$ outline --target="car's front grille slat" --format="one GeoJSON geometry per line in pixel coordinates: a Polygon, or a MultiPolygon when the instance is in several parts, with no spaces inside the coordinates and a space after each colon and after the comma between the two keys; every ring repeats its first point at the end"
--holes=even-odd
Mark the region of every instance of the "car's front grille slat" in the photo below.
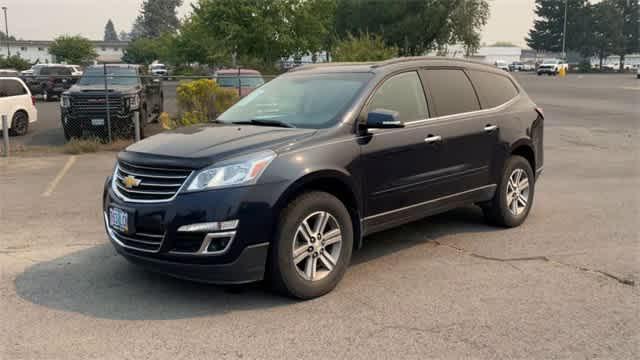
{"type": "Polygon", "coordinates": [[[129,163],[130,162],[119,161],[117,167],[113,181],[114,189],[124,200],[135,202],[161,202],[171,200],[179,191],[192,173],[191,169],[172,168],[154,167],[129,163]]]}
{"type": "MultiPolygon", "coordinates": [[[[75,113],[102,113],[107,111],[107,102],[103,94],[97,95],[77,95],[71,96],[71,111],[75,113]]],[[[117,95],[110,95],[108,103],[110,112],[119,113],[124,109],[122,96],[117,95]]]]}

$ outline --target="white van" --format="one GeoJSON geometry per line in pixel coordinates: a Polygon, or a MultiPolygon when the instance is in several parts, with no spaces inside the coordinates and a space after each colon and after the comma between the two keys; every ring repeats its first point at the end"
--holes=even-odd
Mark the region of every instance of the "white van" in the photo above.
{"type": "MultiPolygon", "coordinates": [[[[8,77],[6,78],[0,78],[0,116],[6,115],[9,127],[9,132],[13,135],[21,136],[26,134],[30,123],[37,121],[37,110],[35,106],[35,100],[28,88],[21,79],[14,77],[8,77]]],[[[0,120],[0,129],[2,129],[2,123],[0,120]]]]}

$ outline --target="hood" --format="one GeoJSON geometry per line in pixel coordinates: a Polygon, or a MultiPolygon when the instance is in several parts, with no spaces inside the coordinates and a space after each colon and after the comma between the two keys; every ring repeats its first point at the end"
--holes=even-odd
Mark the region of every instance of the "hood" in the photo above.
{"type": "MultiPolygon", "coordinates": [[[[67,91],[70,93],[75,93],[96,92],[100,92],[104,93],[104,85],[83,85],[75,84],[67,91]]],[[[135,92],[139,90],[139,86],[121,85],[109,85],[109,90],[113,90],[110,92],[135,92]]]]}
{"type": "Polygon", "coordinates": [[[129,146],[125,151],[120,154],[120,158],[134,162],[152,163],[197,168],[207,166],[218,161],[231,157],[268,149],[276,151],[282,146],[291,144],[313,135],[317,131],[312,129],[283,128],[262,126],[244,125],[209,124],[197,126],[187,127],[172,131],[161,133],[129,146]]]}

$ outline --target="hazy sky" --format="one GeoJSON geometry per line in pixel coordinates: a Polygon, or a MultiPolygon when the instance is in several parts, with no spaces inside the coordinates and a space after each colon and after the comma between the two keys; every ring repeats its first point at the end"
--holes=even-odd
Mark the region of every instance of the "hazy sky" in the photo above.
{"type": "MultiPolygon", "coordinates": [[[[142,0],[0,0],[0,5],[8,7],[9,33],[17,38],[28,40],[49,40],[61,34],[80,34],[92,39],[102,39],[105,24],[109,18],[113,19],[117,31],[123,30],[129,30],[138,12],[142,0]]],[[[508,41],[524,46],[524,38],[533,21],[534,0],[489,0],[491,5],[491,17],[483,32],[483,42],[489,44],[499,41],[508,41]]],[[[184,16],[190,9],[190,4],[197,0],[185,0],[179,15],[184,16]]],[[[2,17],[1,26],[4,32],[4,21],[2,17]]]]}

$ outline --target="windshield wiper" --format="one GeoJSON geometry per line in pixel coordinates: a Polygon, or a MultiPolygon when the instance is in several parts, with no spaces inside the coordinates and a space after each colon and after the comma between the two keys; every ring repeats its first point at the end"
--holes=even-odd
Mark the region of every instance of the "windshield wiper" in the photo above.
{"type": "Polygon", "coordinates": [[[289,128],[295,128],[295,126],[289,123],[280,120],[272,119],[253,119],[246,121],[242,121],[232,122],[232,124],[246,124],[266,126],[271,126],[289,128]]]}

